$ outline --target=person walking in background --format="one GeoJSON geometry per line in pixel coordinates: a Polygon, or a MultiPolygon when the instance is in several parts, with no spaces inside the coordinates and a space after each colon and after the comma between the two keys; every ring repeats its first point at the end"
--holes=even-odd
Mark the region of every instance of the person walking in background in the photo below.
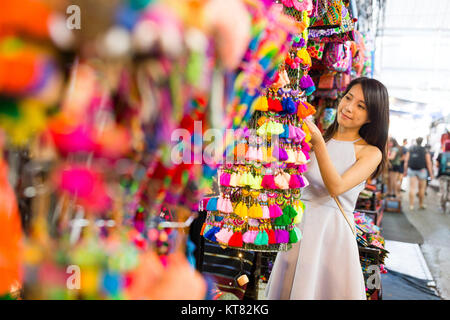
{"type": "Polygon", "coordinates": [[[388,149],[389,168],[388,185],[388,196],[395,197],[399,196],[399,190],[398,186],[399,176],[401,171],[400,167],[401,163],[401,152],[400,147],[397,142],[395,138],[391,137],[389,138],[388,149]]]}
{"type": "Polygon", "coordinates": [[[408,141],[407,139],[403,139],[403,143],[401,147],[400,148],[401,152],[401,156],[400,173],[398,176],[399,181],[398,182],[398,190],[399,190],[397,194],[401,194],[399,193],[406,191],[402,189],[402,186],[404,174],[405,170],[404,171],[404,166],[406,155],[408,151],[407,145],[408,141]]]}
{"type": "Polygon", "coordinates": [[[439,183],[440,187],[441,201],[441,206],[445,206],[444,202],[448,201],[448,196],[449,189],[448,191],[449,185],[448,187],[450,176],[450,139],[444,142],[444,146],[441,150],[444,152],[440,152],[436,160],[436,167],[438,168],[438,172],[437,176],[439,183]]]}
{"type": "Polygon", "coordinates": [[[416,187],[418,184],[419,209],[425,209],[426,207],[423,202],[424,201],[425,191],[427,180],[427,169],[431,179],[434,179],[434,175],[432,170],[432,166],[430,153],[426,151],[425,147],[422,146],[423,138],[420,137],[415,140],[417,144],[410,148],[406,155],[405,159],[404,170],[404,175],[408,175],[410,182],[409,194],[409,198],[410,210],[414,210],[414,201],[416,192],[416,187]]]}

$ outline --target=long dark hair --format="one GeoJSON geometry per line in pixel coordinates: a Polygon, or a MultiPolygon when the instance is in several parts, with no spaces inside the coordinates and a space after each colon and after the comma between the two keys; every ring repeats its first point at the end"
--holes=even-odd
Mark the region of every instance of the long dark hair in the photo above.
{"type": "MultiPolygon", "coordinates": [[[[359,135],[369,144],[377,147],[382,153],[382,160],[370,178],[376,178],[383,170],[387,164],[387,146],[389,122],[389,101],[388,92],[385,86],[377,80],[365,77],[360,77],[351,81],[344,93],[344,97],[352,87],[357,84],[361,85],[366,106],[368,110],[368,117],[370,121],[362,126],[359,131],[359,135]]],[[[337,131],[339,125],[336,117],[335,121],[329,126],[324,135],[325,141],[329,141],[337,131]]]]}

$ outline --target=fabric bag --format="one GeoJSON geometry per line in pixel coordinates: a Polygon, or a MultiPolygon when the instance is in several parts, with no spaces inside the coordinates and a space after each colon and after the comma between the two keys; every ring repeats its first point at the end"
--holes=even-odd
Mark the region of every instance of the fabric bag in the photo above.
{"type": "Polygon", "coordinates": [[[335,84],[335,74],[333,73],[326,73],[322,75],[321,74],[319,81],[318,88],[321,89],[333,89],[335,84]]]}
{"type": "Polygon", "coordinates": [[[326,53],[324,58],[324,62],[327,67],[332,70],[340,72],[347,72],[351,66],[351,53],[350,44],[347,42],[343,43],[327,43],[326,53]]]}
{"type": "Polygon", "coordinates": [[[318,0],[316,10],[314,15],[311,19],[310,29],[313,28],[331,28],[340,27],[342,23],[342,8],[343,4],[342,0],[318,0]]]}

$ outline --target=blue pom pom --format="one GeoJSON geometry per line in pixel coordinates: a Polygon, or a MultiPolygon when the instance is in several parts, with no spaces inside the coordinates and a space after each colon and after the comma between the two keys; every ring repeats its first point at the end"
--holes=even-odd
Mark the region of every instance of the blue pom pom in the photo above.
{"type": "Polygon", "coordinates": [[[218,198],[211,198],[208,202],[206,208],[207,211],[217,211],[217,204],[218,198]]]}

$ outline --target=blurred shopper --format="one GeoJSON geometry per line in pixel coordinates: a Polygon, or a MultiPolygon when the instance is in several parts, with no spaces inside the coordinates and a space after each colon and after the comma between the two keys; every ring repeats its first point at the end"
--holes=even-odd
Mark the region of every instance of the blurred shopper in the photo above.
{"type": "Polygon", "coordinates": [[[414,210],[414,200],[416,192],[416,187],[418,184],[419,209],[425,209],[426,207],[423,202],[425,194],[425,190],[427,181],[427,169],[431,179],[434,179],[434,173],[433,175],[430,153],[426,151],[425,147],[422,146],[423,138],[420,137],[415,140],[417,144],[410,148],[406,155],[404,167],[404,175],[408,175],[410,182],[409,192],[409,196],[410,210],[414,210]]]}
{"type": "Polygon", "coordinates": [[[399,193],[406,191],[402,189],[402,186],[404,174],[405,170],[404,171],[404,166],[406,155],[408,151],[407,145],[408,141],[407,139],[403,139],[403,143],[401,147],[400,146],[401,154],[401,161],[400,168],[401,170],[399,175],[398,176],[399,181],[398,182],[398,190],[399,190],[397,194],[401,194],[399,193]]]}
{"type": "Polygon", "coordinates": [[[448,198],[450,174],[450,140],[446,140],[443,147],[443,152],[439,153],[439,154],[436,160],[436,167],[438,168],[438,172],[437,177],[440,185],[441,203],[442,206],[444,201],[445,202],[449,200],[448,198]]]}
{"type": "Polygon", "coordinates": [[[397,142],[396,139],[391,137],[389,140],[388,147],[389,170],[388,183],[388,196],[395,197],[399,196],[399,188],[398,186],[399,176],[402,172],[401,167],[401,151],[400,147],[397,142]]]}

